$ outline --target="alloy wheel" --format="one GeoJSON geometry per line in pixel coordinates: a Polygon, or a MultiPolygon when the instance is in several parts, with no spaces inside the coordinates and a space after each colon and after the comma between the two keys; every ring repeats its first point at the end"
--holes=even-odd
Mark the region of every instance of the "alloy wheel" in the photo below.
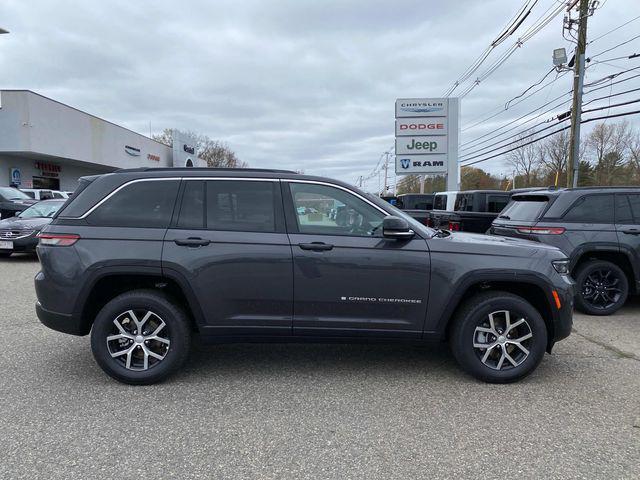
{"type": "Polygon", "coordinates": [[[473,346],[476,354],[483,364],[494,370],[506,370],[517,367],[525,361],[529,356],[533,334],[531,327],[524,317],[516,315],[516,320],[512,321],[512,312],[505,310],[491,312],[475,329],[473,337],[473,346]]]}
{"type": "Polygon", "coordinates": [[[149,310],[140,309],[124,311],[113,320],[113,327],[110,335],[106,337],[107,347],[110,355],[128,369],[136,371],[144,371],[157,365],[165,358],[169,349],[170,341],[168,328],[160,316],[149,310]]]}
{"type": "Polygon", "coordinates": [[[581,293],[583,300],[594,308],[604,310],[611,307],[619,302],[623,292],[620,286],[620,280],[616,274],[609,269],[605,268],[601,268],[593,271],[584,280],[581,293]]]}

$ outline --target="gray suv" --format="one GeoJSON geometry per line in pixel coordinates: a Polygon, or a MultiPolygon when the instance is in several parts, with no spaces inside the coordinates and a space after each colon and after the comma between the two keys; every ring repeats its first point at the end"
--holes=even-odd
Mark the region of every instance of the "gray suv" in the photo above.
{"type": "Polygon", "coordinates": [[[533,242],[429,229],[382,200],[342,182],[277,170],[191,169],[137,169],[81,179],[79,189],[41,234],[37,250],[42,267],[35,279],[38,318],[50,328],[74,335],[90,335],[94,358],[107,374],[125,383],[146,384],[160,381],[184,364],[192,336],[215,342],[271,341],[290,342],[395,342],[416,343],[447,340],[462,367],[477,378],[492,382],[512,382],[532,372],[554,344],[571,332],[573,285],[568,273],[568,260],[558,249],[533,242]]]}
{"type": "Polygon", "coordinates": [[[586,187],[584,188],[553,190],[530,192],[514,195],[509,203],[493,223],[488,233],[531,240],[558,247],[570,258],[570,270],[577,283],[576,294],[576,307],[587,314],[596,315],[610,315],[623,306],[629,294],[640,294],[640,187],[586,187]]]}

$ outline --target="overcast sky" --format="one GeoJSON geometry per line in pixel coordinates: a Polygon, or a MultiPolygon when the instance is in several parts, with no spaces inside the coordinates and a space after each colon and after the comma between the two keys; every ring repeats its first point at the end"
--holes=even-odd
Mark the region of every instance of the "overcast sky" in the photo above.
{"type": "MultiPolygon", "coordinates": [[[[193,130],[224,141],[250,166],[294,169],[355,182],[356,176],[370,174],[382,153],[394,144],[394,102],[397,97],[438,97],[474,61],[526,0],[387,1],[375,0],[305,0],[99,1],[1,0],[0,25],[12,33],[0,37],[0,88],[30,89],[146,135],[168,128],[193,130]]],[[[462,127],[495,110],[541,78],[551,67],[552,49],[572,45],[562,38],[562,15],[558,16],[543,30],[523,45],[508,61],[462,100],[462,127]]],[[[477,127],[463,131],[463,142],[496,128],[572,88],[569,74],[532,98],[477,127]]],[[[589,21],[589,38],[594,38],[640,15],[640,0],[606,0],[589,21]]],[[[639,34],[640,19],[589,45],[590,56],[639,34]]],[[[587,82],[639,64],[639,59],[592,65],[587,71],[587,82]]],[[[515,37],[558,1],[540,0],[515,37]]],[[[609,58],[640,52],[640,39],[600,57],[609,58]]],[[[510,172],[502,159],[481,164],[495,173],[510,172]]],[[[496,50],[475,76],[517,40],[513,37],[496,50]]],[[[375,191],[379,180],[376,175],[365,187],[375,191]]],[[[640,87],[640,79],[621,86],[640,87]]]]}

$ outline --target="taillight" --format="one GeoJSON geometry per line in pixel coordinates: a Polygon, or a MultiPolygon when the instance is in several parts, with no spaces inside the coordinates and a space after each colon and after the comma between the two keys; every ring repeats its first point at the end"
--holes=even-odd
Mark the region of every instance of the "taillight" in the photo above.
{"type": "Polygon", "coordinates": [[[80,236],[76,234],[59,234],[41,233],[37,235],[40,245],[57,246],[70,246],[76,243],[80,236]]]}
{"type": "Polygon", "coordinates": [[[524,234],[529,234],[552,235],[558,235],[562,234],[567,230],[563,227],[526,227],[522,226],[520,227],[516,227],[517,232],[524,234]]]}
{"type": "Polygon", "coordinates": [[[455,222],[449,221],[448,224],[448,230],[453,231],[460,231],[460,224],[459,222],[455,222]]]}

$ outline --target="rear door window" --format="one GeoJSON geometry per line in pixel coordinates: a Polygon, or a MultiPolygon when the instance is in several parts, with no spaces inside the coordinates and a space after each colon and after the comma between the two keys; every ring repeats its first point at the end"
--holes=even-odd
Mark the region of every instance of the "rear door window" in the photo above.
{"type": "Polygon", "coordinates": [[[587,223],[610,224],[614,223],[614,194],[605,194],[603,195],[586,195],[576,201],[563,217],[565,221],[577,223],[587,223]]]}
{"type": "Polygon", "coordinates": [[[548,205],[548,198],[538,196],[536,197],[523,197],[513,198],[507,205],[498,218],[507,220],[526,221],[530,222],[537,221],[548,205]]]}
{"type": "Polygon", "coordinates": [[[178,189],[179,181],[175,180],[155,180],[151,181],[137,181],[123,187],[101,204],[86,218],[91,225],[106,226],[152,228],[167,228],[170,221],[178,189]]]}
{"type": "Polygon", "coordinates": [[[278,199],[275,189],[279,186],[277,182],[269,181],[253,181],[214,180],[206,182],[206,225],[209,230],[260,232],[276,232],[276,203],[278,199]]]}
{"type": "Polygon", "coordinates": [[[640,195],[636,194],[632,194],[628,195],[624,194],[616,194],[616,209],[615,213],[616,217],[616,223],[621,224],[640,224],[640,195]]]}

